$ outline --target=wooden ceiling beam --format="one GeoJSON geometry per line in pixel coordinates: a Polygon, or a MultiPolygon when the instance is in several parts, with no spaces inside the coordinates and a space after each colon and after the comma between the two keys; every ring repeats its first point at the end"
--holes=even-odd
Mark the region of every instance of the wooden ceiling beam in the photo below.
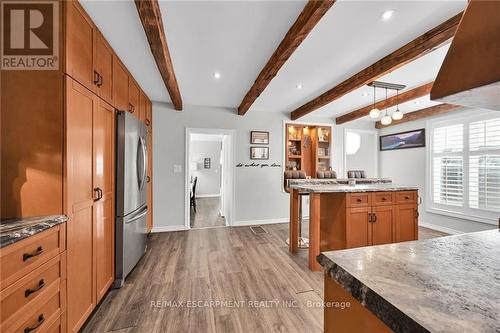
{"type": "Polygon", "coordinates": [[[442,114],[447,113],[461,107],[456,105],[446,104],[441,104],[429,107],[417,111],[411,112],[404,114],[404,117],[400,120],[393,120],[390,125],[382,125],[380,121],[375,122],[375,128],[379,129],[391,126],[399,125],[399,124],[425,118],[442,114]]]}
{"type": "Polygon", "coordinates": [[[163,25],[162,17],[158,2],[157,0],[135,0],[135,4],[145,32],[154,58],[175,109],[179,111],[182,110],[182,100],[175,74],[172,61],[170,57],[169,51],[163,25]]]}
{"type": "Polygon", "coordinates": [[[238,108],[238,114],[242,116],[248,111],[251,106],[277,74],[280,69],[320,20],[336,1],[334,0],[324,0],[320,1],[314,0],[309,0],[295,22],[289,30],[275,51],[259,74],[252,86],[243,99],[238,108]]]}
{"type": "MultiPolygon", "coordinates": [[[[412,89],[399,94],[399,96],[393,96],[375,103],[375,107],[380,110],[392,107],[398,104],[401,104],[424,96],[430,94],[433,82],[431,82],[412,89]]],[[[343,115],[336,118],[336,124],[342,124],[369,115],[369,114],[373,107],[373,103],[369,105],[354,111],[348,113],[343,115]]]]}
{"type": "Polygon", "coordinates": [[[455,33],[462,15],[462,12],[420,36],[388,55],[339,84],[317,97],[293,111],[290,116],[292,120],[298,119],[328,104],[350,92],[363,86],[432,51],[449,42],[455,33]]]}

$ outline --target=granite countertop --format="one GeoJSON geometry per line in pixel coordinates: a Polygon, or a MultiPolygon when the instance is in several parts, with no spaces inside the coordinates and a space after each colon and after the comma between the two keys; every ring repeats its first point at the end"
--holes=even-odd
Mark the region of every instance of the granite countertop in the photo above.
{"type": "Polygon", "coordinates": [[[401,191],[418,190],[418,186],[406,185],[401,185],[389,183],[378,183],[374,184],[358,184],[354,185],[328,184],[306,184],[302,185],[294,184],[289,187],[293,189],[299,190],[299,192],[314,193],[343,193],[369,192],[390,191],[401,191]]]}
{"type": "Polygon", "coordinates": [[[50,216],[45,216],[22,218],[3,220],[0,223],[0,248],[4,247],[46,230],[59,224],[66,222],[69,219],[64,215],[54,215],[50,216]]]}
{"type": "MultiPolygon", "coordinates": [[[[288,179],[288,186],[297,185],[329,185],[348,184],[351,179],[327,179],[312,178],[308,179],[288,179]]],[[[357,184],[369,184],[392,183],[392,180],[385,178],[361,178],[356,180],[357,184]]]]}
{"type": "Polygon", "coordinates": [[[395,332],[500,332],[500,229],[485,231],[424,240],[321,253],[318,257],[318,261],[329,275],[395,332]]]}

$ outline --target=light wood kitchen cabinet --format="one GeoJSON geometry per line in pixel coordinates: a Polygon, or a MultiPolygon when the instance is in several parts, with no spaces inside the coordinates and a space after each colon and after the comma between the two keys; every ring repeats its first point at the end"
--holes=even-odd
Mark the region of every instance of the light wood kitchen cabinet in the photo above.
{"type": "Polygon", "coordinates": [[[66,81],[67,102],[66,109],[66,182],[65,187],[67,191],[65,204],[66,208],[66,214],[69,218],[67,225],[68,262],[67,266],[68,282],[67,286],[68,290],[68,331],[77,333],[96,305],[95,272],[94,266],[95,256],[93,236],[93,207],[95,198],[93,188],[93,172],[94,168],[93,159],[93,115],[97,102],[95,95],[77,82],[67,76],[66,81]]]}
{"type": "Polygon", "coordinates": [[[146,117],[147,113],[147,98],[145,94],[141,91],[140,92],[139,108],[138,112],[139,111],[136,116],[142,121],[145,122],[146,117]]]}
{"type": "Polygon", "coordinates": [[[98,80],[97,76],[94,71],[95,47],[96,29],[94,24],[77,1],[68,1],[65,3],[66,7],[66,68],[65,72],[90,90],[95,91],[98,80]]]}
{"type": "Polygon", "coordinates": [[[113,57],[113,87],[114,107],[121,111],[127,111],[129,108],[129,101],[128,74],[127,70],[115,54],[113,57]]]}
{"type": "Polygon", "coordinates": [[[386,244],[401,241],[418,239],[418,227],[416,211],[417,203],[417,191],[412,191],[394,192],[371,192],[349,193],[329,193],[321,194],[320,204],[321,216],[321,251],[327,251],[350,248],[386,244]]]}
{"type": "Polygon", "coordinates": [[[104,101],[99,99],[93,118],[93,148],[94,160],[93,189],[97,189],[100,199],[94,202],[94,233],[93,238],[95,245],[96,257],[95,255],[96,283],[96,302],[98,303],[102,298],[111,285],[114,279],[114,192],[115,166],[114,162],[115,152],[115,111],[113,107],[104,101]]]}
{"type": "Polygon", "coordinates": [[[97,94],[108,103],[113,104],[113,51],[105,39],[99,31],[96,31],[96,61],[95,70],[98,76],[98,81],[96,84],[97,90],[97,94]]]}
{"type": "Polygon", "coordinates": [[[418,211],[416,203],[411,203],[409,204],[402,204],[397,206],[396,211],[396,219],[397,221],[395,231],[395,241],[398,242],[408,241],[418,239],[418,211]]]}
{"type": "Polygon", "coordinates": [[[114,278],[114,135],[114,108],[89,91],[77,82],[68,77],[66,81],[67,91],[66,120],[67,135],[66,156],[67,156],[66,185],[68,192],[66,200],[66,214],[71,218],[68,222],[68,327],[71,332],[77,332],[110,286],[114,278]]]}
{"type": "Polygon", "coordinates": [[[370,226],[369,218],[371,213],[371,207],[354,207],[347,209],[346,218],[346,248],[361,247],[370,245],[371,242],[369,230],[370,226]]]}
{"type": "Polygon", "coordinates": [[[129,104],[128,111],[132,113],[137,117],[139,118],[140,106],[140,90],[138,86],[135,82],[132,77],[129,76],[128,81],[128,86],[129,104]]]}
{"type": "Polygon", "coordinates": [[[66,28],[66,73],[90,90],[96,93],[109,103],[113,104],[113,51],[105,39],[77,1],[66,1],[66,8],[67,17],[66,28]]]}
{"type": "Polygon", "coordinates": [[[395,219],[394,207],[391,205],[383,206],[376,206],[372,207],[371,224],[371,245],[377,245],[386,244],[394,242],[393,231],[395,219]]]}

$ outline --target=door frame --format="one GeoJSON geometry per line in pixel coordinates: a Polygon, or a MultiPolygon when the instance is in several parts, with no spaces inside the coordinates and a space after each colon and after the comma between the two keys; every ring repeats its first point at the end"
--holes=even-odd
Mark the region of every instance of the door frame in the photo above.
{"type": "Polygon", "coordinates": [[[346,153],[346,140],[347,132],[355,132],[367,134],[371,134],[375,136],[373,151],[374,151],[375,169],[375,178],[379,178],[379,153],[378,148],[379,134],[377,130],[362,129],[350,128],[344,128],[343,139],[343,146],[342,159],[343,173],[342,177],[347,178],[347,170],[346,166],[347,162],[346,153]]]}
{"type": "Polygon", "coordinates": [[[235,147],[235,130],[227,129],[193,128],[186,128],[185,135],[185,188],[184,192],[185,198],[185,221],[184,226],[185,230],[190,230],[190,173],[190,146],[191,142],[190,138],[191,134],[204,134],[221,135],[223,136],[222,149],[223,159],[221,189],[221,200],[225,200],[223,204],[221,201],[221,206],[226,212],[225,216],[226,226],[232,226],[234,221],[234,216],[235,177],[234,167],[235,147]]]}

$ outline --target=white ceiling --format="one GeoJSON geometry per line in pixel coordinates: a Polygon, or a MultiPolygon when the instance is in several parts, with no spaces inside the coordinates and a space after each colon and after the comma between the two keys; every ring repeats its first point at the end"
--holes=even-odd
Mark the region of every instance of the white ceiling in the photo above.
{"type": "MultiPolygon", "coordinates": [[[[230,107],[236,108],[265,64],[303,8],[306,1],[161,1],[160,5],[169,47],[184,104],[230,107]],[[220,72],[221,77],[218,81],[213,76],[213,72],[220,72]]],[[[278,74],[254,104],[251,112],[289,112],[386,55],[464,9],[468,0],[428,1],[337,1],[282,68],[278,74]],[[387,22],[380,21],[381,12],[388,9],[395,10],[393,18],[387,22]],[[302,90],[295,89],[298,83],[303,85],[302,90]]],[[[151,99],[155,101],[170,101],[164,85],[152,56],[133,1],[105,1],[82,1],[84,7],[122,60],[151,99]]],[[[410,88],[433,80],[447,50],[442,48],[380,79],[405,84],[410,88]]],[[[371,94],[372,90],[365,87],[351,93],[315,112],[313,115],[336,116],[372,103],[373,96],[361,97],[362,92],[367,91],[371,94]]],[[[402,112],[412,110],[411,104],[402,106],[402,112]]],[[[427,101],[414,109],[434,102],[427,101]]]]}

